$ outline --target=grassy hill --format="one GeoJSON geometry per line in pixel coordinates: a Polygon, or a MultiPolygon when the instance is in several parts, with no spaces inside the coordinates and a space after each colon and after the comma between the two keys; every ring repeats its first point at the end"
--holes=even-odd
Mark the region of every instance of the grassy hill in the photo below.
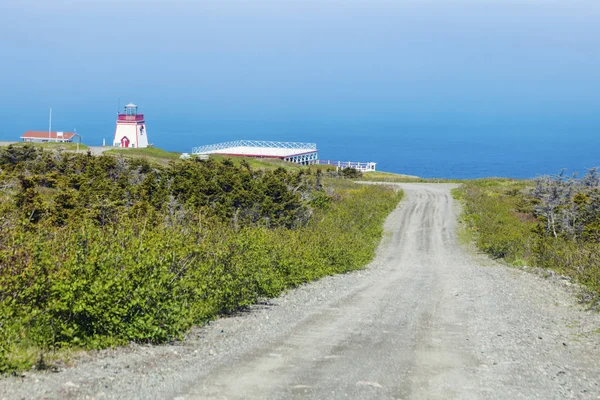
{"type": "Polygon", "coordinates": [[[178,160],[181,154],[177,152],[169,152],[159,148],[153,147],[147,148],[114,148],[106,151],[102,154],[121,156],[131,158],[142,158],[150,161],[154,161],[162,164],[166,164],[171,161],[178,160]]]}
{"type": "MultiPolygon", "coordinates": [[[[252,168],[262,170],[270,170],[282,167],[289,170],[299,170],[307,168],[311,170],[331,171],[335,171],[335,166],[327,165],[316,165],[304,166],[278,159],[272,158],[234,157],[220,155],[211,155],[210,159],[217,161],[221,161],[225,159],[230,159],[237,167],[244,161],[248,163],[252,168]]],[[[115,148],[109,147],[102,154],[106,155],[119,156],[130,158],[142,158],[161,165],[167,165],[168,163],[179,159],[182,153],[178,152],[170,152],[156,147],[142,148],[115,148]]],[[[416,176],[377,171],[364,174],[361,180],[383,182],[445,182],[450,180],[440,179],[424,179],[416,176]]],[[[32,145],[32,146],[49,150],[82,151],[89,149],[85,144],[70,143],[44,143],[18,142],[11,144],[17,146],[32,145]]]]}

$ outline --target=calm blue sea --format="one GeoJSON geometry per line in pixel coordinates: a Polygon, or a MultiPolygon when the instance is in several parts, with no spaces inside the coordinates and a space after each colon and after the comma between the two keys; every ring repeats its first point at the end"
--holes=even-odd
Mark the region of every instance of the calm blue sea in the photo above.
{"type": "MultiPolygon", "coordinates": [[[[524,124],[494,124],[475,126],[456,123],[431,125],[425,124],[409,125],[396,122],[385,122],[261,121],[206,121],[170,115],[146,115],[149,140],[158,147],[173,151],[188,152],[195,146],[239,139],[316,142],[321,159],[345,161],[375,161],[379,170],[428,177],[461,178],[473,178],[493,176],[502,177],[529,178],[544,174],[555,174],[566,168],[567,173],[584,172],[586,168],[600,166],[600,124],[591,123],[583,126],[524,124]]],[[[77,123],[77,131],[84,136],[84,143],[101,146],[103,137],[110,143],[114,129],[114,117],[110,114],[104,118],[96,115],[78,119],[76,114],[55,123],[56,129],[73,130],[67,126],[77,123]]],[[[0,130],[0,140],[13,140],[27,129],[47,129],[43,118],[35,124],[26,121],[0,130]]]]}
{"type": "Polygon", "coordinates": [[[539,175],[559,173],[564,167],[570,175],[574,172],[582,173],[588,168],[600,165],[600,126],[582,127],[547,127],[516,125],[502,128],[489,126],[467,127],[458,125],[436,126],[408,126],[397,123],[331,122],[198,122],[170,131],[157,120],[154,126],[149,125],[149,131],[157,145],[170,150],[189,151],[193,146],[231,140],[245,139],[316,142],[318,147],[320,158],[344,161],[375,161],[379,170],[425,177],[472,178],[495,176],[500,177],[531,178],[539,175]]]}

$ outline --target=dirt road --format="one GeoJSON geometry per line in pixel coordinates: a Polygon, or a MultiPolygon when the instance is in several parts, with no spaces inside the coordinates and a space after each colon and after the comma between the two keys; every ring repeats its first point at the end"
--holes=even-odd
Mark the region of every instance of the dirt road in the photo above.
{"type": "Polygon", "coordinates": [[[298,289],[242,315],[222,319],[194,331],[188,340],[178,345],[133,348],[103,352],[60,373],[32,374],[23,379],[0,380],[0,398],[91,398],[262,399],[459,399],[600,398],[600,315],[580,309],[566,285],[499,265],[482,256],[470,254],[456,241],[457,207],[450,195],[450,185],[402,184],[407,196],[386,222],[386,235],[373,262],[365,271],[325,279],[298,289]]]}

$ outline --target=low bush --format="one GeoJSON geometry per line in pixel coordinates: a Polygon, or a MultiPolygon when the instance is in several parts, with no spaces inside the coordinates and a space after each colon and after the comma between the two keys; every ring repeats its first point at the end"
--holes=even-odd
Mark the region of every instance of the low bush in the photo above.
{"type": "Polygon", "coordinates": [[[177,161],[165,167],[151,166],[144,161],[79,155],[59,155],[21,148],[0,155],[0,193],[6,200],[0,207],[0,311],[0,373],[31,367],[50,351],[72,348],[96,349],[133,342],[160,343],[180,338],[191,326],[253,304],[260,298],[278,296],[282,291],[329,274],[341,273],[361,268],[371,259],[382,233],[383,220],[400,199],[401,193],[380,186],[358,185],[339,179],[319,179],[320,190],[316,189],[317,177],[300,171],[252,171],[247,164],[237,166],[228,161],[177,161]]]}

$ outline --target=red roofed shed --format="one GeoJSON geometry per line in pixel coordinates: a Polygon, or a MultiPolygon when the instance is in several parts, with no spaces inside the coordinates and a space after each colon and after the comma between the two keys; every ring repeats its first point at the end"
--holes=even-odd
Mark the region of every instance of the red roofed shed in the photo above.
{"type": "Polygon", "coordinates": [[[27,131],[23,136],[22,134],[21,139],[26,142],[72,142],[76,140],[81,143],[81,137],[78,133],[64,132],[59,132],[37,131],[27,131]]]}

